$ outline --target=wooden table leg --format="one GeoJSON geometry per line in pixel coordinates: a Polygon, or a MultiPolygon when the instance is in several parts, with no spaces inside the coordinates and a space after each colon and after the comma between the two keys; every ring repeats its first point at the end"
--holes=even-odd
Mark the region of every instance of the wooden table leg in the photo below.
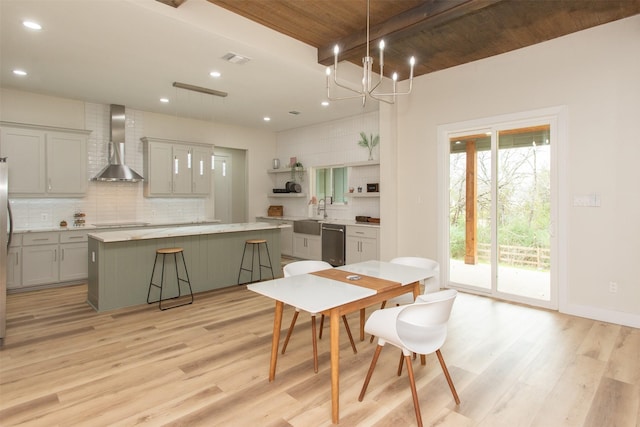
{"type": "Polygon", "coordinates": [[[275,378],[277,359],[280,332],[283,314],[283,310],[284,304],[280,301],[276,301],[275,308],[274,322],[272,342],[270,365],[269,376],[269,381],[272,382],[275,378]]]}
{"type": "Polygon", "coordinates": [[[364,329],[365,323],[365,308],[361,308],[363,309],[360,309],[360,341],[364,341],[365,335],[364,329]]]}
{"type": "Polygon", "coordinates": [[[336,425],[339,421],[339,342],[340,316],[337,310],[333,309],[330,313],[330,342],[331,364],[331,388],[332,410],[332,422],[336,425]]]}

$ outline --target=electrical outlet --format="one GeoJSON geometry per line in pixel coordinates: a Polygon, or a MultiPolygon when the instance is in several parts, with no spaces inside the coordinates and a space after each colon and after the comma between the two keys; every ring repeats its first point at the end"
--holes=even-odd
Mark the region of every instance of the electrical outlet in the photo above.
{"type": "Polygon", "coordinates": [[[48,221],[48,214],[46,213],[41,213],[41,220],[44,221],[48,221]]]}
{"type": "Polygon", "coordinates": [[[609,292],[612,293],[617,293],[618,289],[618,285],[617,282],[612,282],[614,281],[610,282],[609,283],[609,292]]]}

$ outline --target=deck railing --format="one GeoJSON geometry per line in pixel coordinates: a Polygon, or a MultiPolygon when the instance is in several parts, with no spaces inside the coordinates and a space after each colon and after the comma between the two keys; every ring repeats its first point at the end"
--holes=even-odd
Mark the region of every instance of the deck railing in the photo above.
{"type": "MultiPolygon", "coordinates": [[[[540,270],[546,270],[550,268],[550,248],[524,247],[520,246],[498,245],[498,263],[503,264],[517,266],[524,266],[534,268],[540,270]]],[[[490,263],[491,244],[478,243],[478,259],[490,263]]]]}

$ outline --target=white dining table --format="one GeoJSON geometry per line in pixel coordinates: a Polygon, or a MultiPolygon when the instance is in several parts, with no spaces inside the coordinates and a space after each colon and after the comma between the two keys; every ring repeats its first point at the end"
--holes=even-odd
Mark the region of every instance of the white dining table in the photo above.
{"type": "Polygon", "coordinates": [[[339,417],[339,322],[342,315],[360,310],[360,340],[364,339],[364,316],[365,308],[408,292],[413,292],[415,299],[420,293],[420,281],[433,276],[432,270],[380,261],[366,261],[319,272],[286,277],[247,285],[247,289],[275,300],[275,310],[269,376],[270,382],[275,380],[278,350],[284,303],[312,313],[322,313],[330,318],[331,389],[332,405],[332,422],[338,424],[339,417]],[[360,276],[361,280],[350,280],[345,277],[354,275],[360,276]]]}

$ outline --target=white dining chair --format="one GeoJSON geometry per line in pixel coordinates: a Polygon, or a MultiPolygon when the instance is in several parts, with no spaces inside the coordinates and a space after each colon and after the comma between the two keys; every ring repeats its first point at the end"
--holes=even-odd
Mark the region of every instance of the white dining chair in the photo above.
{"type": "MultiPolygon", "coordinates": [[[[308,260],[298,261],[287,264],[283,267],[284,278],[297,275],[310,273],[333,268],[332,264],[322,261],[308,260]]],[[[316,313],[311,313],[312,336],[314,371],[316,374],[318,371],[317,341],[316,334],[316,313]]],[[[295,311],[288,331],[284,341],[281,353],[284,354],[295,325],[300,309],[295,306],[295,311]]],[[[342,317],[354,354],[358,352],[354,342],[345,314],[342,317]]],[[[321,328],[323,323],[322,321],[321,328]]]]}
{"type": "MultiPolygon", "coordinates": [[[[390,262],[392,263],[411,266],[430,270],[434,273],[433,276],[428,278],[423,281],[424,289],[423,293],[434,292],[440,290],[439,278],[440,272],[439,263],[436,261],[431,259],[419,257],[395,257],[390,262]]],[[[380,308],[382,309],[388,306],[396,306],[414,303],[414,298],[412,293],[405,293],[382,302],[380,308]]],[[[373,334],[370,338],[370,342],[373,342],[374,338],[373,334]]]]}
{"type": "Polygon", "coordinates": [[[358,400],[362,402],[374,369],[383,346],[387,343],[402,349],[400,362],[397,374],[401,375],[403,362],[406,362],[416,417],[419,426],[423,426],[412,364],[412,352],[424,355],[435,352],[437,356],[456,403],[460,401],[440,350],[447,337],[447,323],[458,291],[449,289],[419,296],[415,303],[407,305],[378,310],[372,313],[365,325],[365,331],[378,337],[378,343],[369,369],[358,400]]]}

